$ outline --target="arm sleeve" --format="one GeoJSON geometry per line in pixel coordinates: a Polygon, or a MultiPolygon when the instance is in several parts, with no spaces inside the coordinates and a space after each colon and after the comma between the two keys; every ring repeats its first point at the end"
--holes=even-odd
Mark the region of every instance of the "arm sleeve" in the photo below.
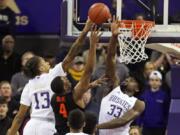
{"type": "Polygon", "coordinates": [[[29,95],[30,90],[28,84],[27,84],[23,90],[21,97],[20,104],[27,105],[25,106],[30,106],[31,105],[31,101],[30,94],[29,95]]]}
{"type": "Polygon", "coordinates": [[[62,62],[58,64],[52,69],[50,69],[49,74],[52,78],[54,78],[58,76],[66,76],[66,74],[63,69],[62,64],[62,62]]]}

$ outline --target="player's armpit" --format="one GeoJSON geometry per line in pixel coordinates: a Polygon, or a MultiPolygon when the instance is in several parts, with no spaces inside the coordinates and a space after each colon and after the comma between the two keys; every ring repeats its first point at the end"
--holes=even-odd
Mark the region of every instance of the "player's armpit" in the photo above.
{"type": "Polygon", "coordinates": [[[18,112],[14,119],[11,127],[8,131],[7,135],[16,135],[22,123],[29,108],[28,106],[24,105],[21,104],[18,112]]]}
{"type": "Polygon", "coordinates": [[[75,42],[73,44],[70,50],[66,56],[62,63],[62,65],[63,69],[66,73],[68,69],[72,63],[72,62],[77,54],[78,54],[81,49],[84,42],[86,38],[86,36],[90,29],[92,25],[92,22],[88,19],[84,28],[82,32],[75,42]]]}
{"type": "Polygon", "coordinates": [[[100,129],[112,129],[121,127],[125,125],[136,118],[144,111],[145,107],[145,103],[143,101],[137,100],[133,108],[127,112],[121,117],[117,119],[114,119],[108,122],[97,125],[97,128],[100,129]]]}

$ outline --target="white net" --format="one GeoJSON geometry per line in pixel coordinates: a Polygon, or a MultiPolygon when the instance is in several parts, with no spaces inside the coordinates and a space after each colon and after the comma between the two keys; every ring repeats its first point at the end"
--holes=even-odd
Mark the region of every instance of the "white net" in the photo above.
{"type": "Polygon", "coordinates": [[[145,52],[145,45],[150,34],[151,30],[153,26],[153,23],[146,23],[144,20],[141,24],[134,22],[132,24],[128,24],[128,25],[124,23],[122,28],[120,28],[120,30],[121,34],[119,34],[118,39],[120,51],[120,55],[119,59],[121,63],[129,64],[129,63],[133,64],[147,59],[148,57],[146,53],[145,52]]]}

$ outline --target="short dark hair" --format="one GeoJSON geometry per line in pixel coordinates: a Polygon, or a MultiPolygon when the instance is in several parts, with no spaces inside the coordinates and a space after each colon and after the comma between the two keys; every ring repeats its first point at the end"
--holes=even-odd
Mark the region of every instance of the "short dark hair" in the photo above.
{"type": "Polygon", "coordinates": [[[85,122],[85,116],[84,111],[83,113],[80,109],[76,109],[72,111],[69,113],[68,119],[69,125],[72,129],[78,130],[82,128],[85,122]]]}
{"type": "Polygon", "coordinates": [[[91,112],[85,112],[86,124],[83,130],[84,133],[89,134],[90,134],[90,135],[94,133],[97,122],[98,124],[98,119],[95,113],[91,112]]]}
{"type": "Polygon", "coordinates": [[[63,94],[64,92],[64,84],[61,78],[62,77],[57,76],[59,77],[54,78],[51,83],[51,88],[54,93],[59,94],[63,94]]]}
{"type": "Polygon", "coordinates": [[[24,69],[23,69],[26,76],[32,79],[33,78],[38,75],[40,75],[39,64],[40,66],[40,57],[39,56],[35,56],[33,57],[30,59],[29,59],[25,65],[24,69]]]}
{"type": "Polygon", "coordinates": [[[1,97],[0,95],[0,104],[8,104],[5,97],[1,97]]]}

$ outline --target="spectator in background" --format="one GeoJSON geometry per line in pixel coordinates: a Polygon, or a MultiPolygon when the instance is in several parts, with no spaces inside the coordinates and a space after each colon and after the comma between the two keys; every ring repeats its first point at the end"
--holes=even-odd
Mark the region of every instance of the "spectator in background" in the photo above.
{"type": "Polygon", "coordinates": [[[85,116],[84,112],[80,111],[82,110],[76,109],[74,110],[69,113],[68,120],[68,125],[70,129],[70,133],[65,134],[68,135],[88,135],[84,133],[83,134],[83,129],[85,126],[85,116]]]}
{"type": "Polygon", "coordinates": [[[76,56],[71,67],[71,68],[68,69],[68,73],[67,77],[70,82],[71,82],[72,88],[74,88],[74,86],[78,83],[82,76],[84,72],[85,64],[84,58],[80,56],[76,56]]]}
{"type": "Polygon", "coordinates": [[[0,97],[0,135],[6,135],[6,134],[12,123],[12,121],[8,116],[7,114],[8,110],[8,105],[4,97],[0,97]]]}
{"type": "Polygon", "coordinates": [[[145,18],[143,14],[137,14],[135,18],[137,19],[135,20],[144,20],[144,18],[145,18]]]}
{"type": "Polygon", "coordinates": [[[0,0],[0,43],[2,39],[5,35],[11,34],[12,35],[14,34],[15,26],[15,14],[10,8],[6,6],[6,0],[0,0]]]}
{"type": "Polygon", "coordinates": [[[129,135],[142,135],[142,132],[139,126],[131,126],[129,131],[129,135]]]}
{"type": "Polygon", "coordinates": [[[83,132],[89,135],[95,135],[96,126],[98,122],[98,118],[96,114],[92,112],[85,112],[85,122],[86,124],[83,130],[83,132]]]}
{"type": "MultiPolygon", "coordinates": [[[[167,57],[168,63],[171,65],[169,66],[176,65],[180,65],[180,59],[177,58],[171,55],[166,54],[166,59],[167,57]]],[[[171,82],[172,84],[171,79],[171,71],[170,69],[167,73],[166,71],[165,79],[166,83],[170,89],[172,86],[171,82]]]]}
{"type": "Polygon", "coordinates": [[[18,94],[16,93],[21,92],[25,85],[29,80],[29,79],[24,73],[23,69],[27,61],[33,57],[35,55],[31,52],[26,52],[22,55],[21,60],[22,70],[19,72],[13,75],[11,80],[11,84],[13,91],[13,95],[18,94]]]}
{"type": "Polygon", "coordinates": [[[147,80],[149,77],[152,71],[156,70],[156,67],[154,63],[149,61],[145,63],[144,70],[144,78],[147,80]]]}
{"type": "MultiPolygon", "coordinates": [[[[104,63],[106,55],[106,49],[107,45],[106,45],[103,43],[104,44],[98,43],[96,49],[96,65],[94,66],[98,67],[104,63]]],[[[88,55],[89,50],[87,50],[83,52],[83,56],[85,61],[87,61],[88,55]]],[[[108,27],[109,29],[109,26],[108,27]]]]}
{"type": "Polygon", "coordinates": [[[12,96],[12,89],[10,83],[6,81],[2,81],[0,84],[0,92],[2,97],[4,97],[8,105],[8,113],[7,113],[10,118],[13,118],[16,114],[19,108],[19,104],[12,96]]]}
{"type": "Polygon", "coordinates": [[[21,61],[19,55],[17,55],[14,51],[15,40],[14,39],[11,35],[8,35],[4,37],[2,41],[2,52],[0,52],[0,68],[1,66],[0,75],[0,81],[5,81],[3,80],[10,81],[12,76],[12,75],[20,71],[21,65],[21,61]]]}
{"type": "Polygon", "coordinates": [[[154,71],[150,73],[149,81],[150,89],[146,89],[142,95],[141,94],[140,99],[144,101],[146,103],[146,107],[144,112],[141,117],[140,115],[139,124],[143,126],[143,135],[165,135],[165,134],[167,123],[169,108],[169,98],[166,92],[162,89],[161,90],[162,80],[162,76],[160,72],[158,71],[154,71]]]}
{"type": "Polygon", "coordinates": [[[142,90],[146,88],[147,86],[148,88],[148,84],[149,76],[151,73],[151,72],[156,70],[156,64],[155,66],[154,62],[148,61],[144,64],[144,69],[141,69],[135,72],[130,73],[134,75],[132,76],[136,76],[140,82],[140,84],[142,88],[142,90]]]}

